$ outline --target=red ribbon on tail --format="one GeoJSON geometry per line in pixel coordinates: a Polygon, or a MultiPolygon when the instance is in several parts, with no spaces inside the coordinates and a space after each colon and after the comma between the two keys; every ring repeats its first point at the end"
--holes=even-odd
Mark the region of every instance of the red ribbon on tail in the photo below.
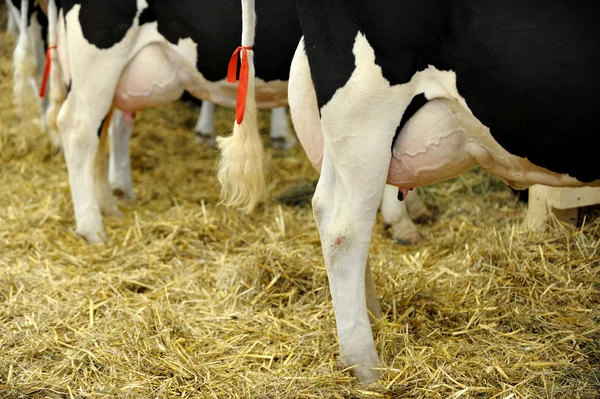
{"type": "Polygon", "coordinates": [[[50,46],[47,48],[46,55],[45,66],[43,74],[43,77],[40,89],[40,93],[39,94],[40,98],[44,98],[46,94],[47,83],[50,72],[51,66],[51,50],[56,49],[56,46],[50,46]]]}
{"type": "Polygon", "coordinates": [[[252,50],[252,46],[238,46],[234,52],[230,60],[228,68],[227,81],[232,83],[236,83],[237,65],[238,57],[240,52],[242,53],[241,66],[240,70],[236,109],[236,121],[239,125],[243,121],[248,87],[249,64],[248,59],[247,50],[252,50]]]}

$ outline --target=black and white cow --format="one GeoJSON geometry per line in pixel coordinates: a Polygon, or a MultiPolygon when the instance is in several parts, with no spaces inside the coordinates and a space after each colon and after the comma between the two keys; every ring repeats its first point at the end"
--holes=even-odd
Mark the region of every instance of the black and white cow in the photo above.
{"type": "MultiPolygon", "coordinates": [[[[600,142],[597,98],[600,88],[600,3],[595,1],[491,0],[296,0],[304,38],[297,49],[290,72],[289,101],[296,132],[313,163],[322,170],[313,200],[314,215],[319,229],[336,318],[341,357],[362,383],[377,380],[379,359],[374,343],[368,312],[381,314],[367,260],[376,213],[387,183],[398,187],[402,197],[410,189],[456,176],[478,164],[520,190],[536,183],[554,186],[600,185],[600,169],[596,156],[600,142]]],[[[239,141],[233,134],[231,146],[237,149],[235,158],[224,153],[225,168],[232,163],[237,173],[222,176],[237,183],[229,204],[250,208],[260,196],[260,173],[248,170],[254,162],[260,165],[260,151],[239,141]],[[248,178],[248,187],[237,185],[248,178]]],[[[254,24],[251,11],[244,23],[254,24]]],[[[224,185],[226,197],[230,186],[224,185]]]]}
{"type": "MultiPolygon", "coordinates": [[[[129,113],[175,100],[186,90],[200,99],[231,107],[236,105],[236,87],[225,79],[231,55],[241,36],[239,0],[201,2],[190,0],[171,2],[124,0],[61,0],[57,24],[53,23],[52,10],[56,3],[49,6],[50,32],[57,26],[56,49],[50,52],[52,60],[51,83],[59,82],[63,77],[68,83],[68,93],[61,93],[59,83],[50,86],[51,107],[48,118],[50,123],[54,120],[52,116],[61,107],[56,121],[60,132],[68,170],[77,224],[77,232],[89,242],[98,242],[104,234],[100,209],[110,214],[119,214],[106,177],[106,162],[96,157],[99,141],[98,134],[103,124],[108,125],[112,108],[129,113]]],[[[287,83],[291,59],[301,34],[294,2],[274,0],[259,4],[258,14],[270,23],[257,34],[257,47],[263,49],[265,56],[257,60],[258,82],[256,86],[256,105],[261,108],[275,108],[287,106],[287,83]]]]}
{"type": "MultiPolygon", "coordinates": [[[[41,2],[32,0],[23,1],[19,0],[6,0],[8,15],[8,31],[19,35],[13,54],[13,99],[18,108],[23,109],[23,101],[26,96],[26,86],[30,87],[38,102],[40,109],[40,124],[43,131],[47,129],[45,116],[48,106],[48,101],[38,96],[42,82],[45,65],[46,41],[48,22],[41,2]]],[[[56,147],[58,135],[50,129],[50,136],[56,147]]]]}

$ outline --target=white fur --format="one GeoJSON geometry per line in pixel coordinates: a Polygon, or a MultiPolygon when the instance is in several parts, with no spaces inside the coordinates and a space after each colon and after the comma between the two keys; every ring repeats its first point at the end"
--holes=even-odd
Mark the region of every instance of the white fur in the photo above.
{"type": "MultiPolygon", "coordinates": [[[[244,119],[240,125],[235,121],[232,135],[225,138],[221,137],[217,140],[221,153],[219,164],[218,179],[222,187],[221,194],[224,203],[228,206],[233,206],[241,208],[246,212],[250,212],[262,198],[266,190],[265,176],[264,153],[262,142],[257,128],[257,112],[255,100],[253,51],[247,51],[249,70],[249,78],[244,119]]],[[[254,0],[242,0],[242,15],[243,23],[242,46],[252,46],[254,42],[255,24],[255,15],[254,0]]]]}

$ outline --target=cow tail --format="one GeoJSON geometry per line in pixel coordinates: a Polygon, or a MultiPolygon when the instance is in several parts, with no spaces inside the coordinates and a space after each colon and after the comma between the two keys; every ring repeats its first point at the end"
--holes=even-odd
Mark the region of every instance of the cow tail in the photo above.
{"type": "Polygon", "coordinates": [[[240,208],[247,213],[251,212],[264,195],[266,191],[264,150],[257,123],[257,111],[255,93],[253,51],[256,18],[254,0],[242,0],[242,44],[234,54],[228,76],[229,81],[235,81],[238,53],[241,57],[240,82],[238,88],[238,94],[236,116],[232,134],[218,139],[218,145],[221,153],[219,162],[218,179],[221,185],[222,204],[240,208]],[[247,79],[247,92],[245,83],[247,79]]]}
{"type": "Polygon", "coordinates": [[[13,53],[13,100],[16,107],[22,109],[25,98],[25,89],[31,80],[35,79],[36,67],[32,44],[29,39],[28,25],[29,15],[29,1],[21,1],[21,6],[18,24],[19,26],[19,34],[16,46],[13,53]]]}
{"type": "MultiPolygon", "coordinates": [[[[49,131],[53,146],[57,150],[61,148],[60,136],[56,122],[58,113],[65,100],[66,94],[65,86],[62,75],[62,70],[58,55],[57,49],[58,9],[55,0],[49,0],[48,5],[48,39],[47,62],[49,62],[49,104],[46,116],[49,131]]],[[[63,40],[63,46],[67,40],[63,40]]]]}

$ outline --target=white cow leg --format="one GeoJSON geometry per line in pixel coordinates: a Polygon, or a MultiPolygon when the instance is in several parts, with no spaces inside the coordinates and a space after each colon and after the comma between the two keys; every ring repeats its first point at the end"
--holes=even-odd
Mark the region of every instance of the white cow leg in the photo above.
{"type": "Polygon", "coordinates": [[[343,115],[330,115],[326,110],[329,106],[324,107],[323,123],[320,122],[319,111],[302,40],[297,49],[291,66],[289,86],[289,102],[293,120],[298,137],[314,166],[322,171],[313,200],[313,210],[320,234],[323,252],[328,274],[337,327],[342,362],[347,366],[358,365],[352,369],[354,374],[362,383],[370,383],[378,378],[379,357],[375,348],[369,317],[369,311],[377,318],[381,312],[371,271],[367,263],[372,232],[377,210],[382,198],[389,163],[391,142],[394,133],[392,127],[386,139],[369,129],[370,121],[366,121],[362,127],[343,115]],[[380,137],[382,141],[365,143],[363,138],[380,137]],[[329,136],[323,135],[328,127],[329,136]]]}
{"type": "Polygon", "coordinates": [[[278,107],[271,110],[270,136],[272,145],[273,148],[278,149],[287,150],[292,148],[297,144],[297,140],[291,128],[288,120],[286,107],[278,107]]]}
{"type": "Polygon", "coordinates": [[[111,122],[112,116],[112,112],[110,112],[104,120],[102,124],[98,148],[96,154],[94,164],[94,173],[95,191],[99,206],[101,211],[107,216],[122,217],[122,213],[118,208],[111,188],[108,179],[108,164],[106,146],[108,138],[108,128],[111,122]]]}
{"type": "Polygon", "coordinates": [[[425,223],[431,220],[433,217],[432,213],[429,211],[425,204],[422,200],[417,189],[415,189],[410,191],[404,200],[406,204],[407,209],[411,219],[418,223],[425,223]]]}
{"type": "Polygon", "coordinates": [[[409,214],[407,201],[408,197],[413,197],[415,193],[409,192],[406,199],[402,201],[398,201],[398,188],[390,185],[386,185],[381,206],[381,210],[384,222],[384,227],[392,227],[393,238],[398,244],[407,245],[415,244],[420,241],[422,237],[409,214]]]}
{"type": "MultiPolygon", "coordinates": [[[[110,208],[109,198],[112,194],[106,181],[106,169],[97,158],[97,152],[99,145],[99,133],[104,122],[105,134],[115,93],[121,74],[129,60],[127,55],[131,52],[136,35],[128,35],[122,41],[110,48],[101,50],[90,44],[84,38],[80,29],[68,29],[61,41],[68,46],[69,53],[78,55],[71,59],[71,89],[58,114],[57,125],[61,135],[64,153],[67,166],[76,222],[76,233],[83,237],[89,244],[100,243],[106,236],[102,224],[101,207],[110,208]],[[96,178],[104,178],[104,181],[95,182],[96,178]]],[[[78,9],[74,8],[66,17],[68,27],[70,19],[79,19],[78,9]]]]}
{"type": "Polygon", "coordinates": [[[340,167],[344,162],[334,165],[328,158],[326,145],[321,176],[313,200],[313,207],[320,234],[336,319],[341,358],[345,366],[355,366],[353,373],[361,382],[370,383],[378,378],[379,372],[373,369],[379,366],[379,359],[374,343],[367,306],[367,299],[371,303],[372,313],[379,313],[373,304],[375,295],[372,278],[366,268],[372,233],[377,210],[383,194],[386,165],[380,160],[386,157],[376,157],[372,163],[381,163],[365,170],[360,175],[354,170],[350,179],[349,173],[340,167]],[[377,189],[373,176],[384,176],[378,179],[381,187],[377,189]]]}
{"type": "Polygon", "coordinates": [[[7,8],[7,33],[12,35],[16,35],[19,33],[18,24],[18,15],[12,4],[9,0],[5,0],[7,8]]]}
{"type": "Polygon", "coordinates": [[[71,90],[59,112],[57,122],[62,139],[63,147],[69,178],[70,186],[76,221],[76,233],[85,239],[88,243],[93,244],[100,242],[107,237],[103,228],[101,215],[94,182],[94,162],[99,143],[98,132],[104,116],[95,112],[90,115],[85,115],[86,105],[78,101],[78,97],[71,90]]]}
{"type": "Polygon", "coordinates": [[[132,130],[132,124],[126,124],[125,115],[121,110],[114,109],[112,118],[109,129],[110,145],[109,168],[109,181],[112,189],[120,193],[124,199],[131,200],[135,200],[136,197],[133,191],[133,186],[130,159],[130,141],[132,130]]]}
{"type": "MultiPolygon", "coordinates": [[[[42,131],[47,131],[46,115],[49,104],[48,95],[41,98],[39,95],[44,73],[45,67],[46,52],[44,46],[42,31],[42,27],[37,20],[36,13],[32,17],[32,22],[28,28],[35,62],[36,74],[30,81],[35,97],[38,101],[41,113],[40,120],[40,126],[42,131]]],[[[51,137],[54,146],[56,137],[51,137]]]]}
{"type": "Polygon", "coordinates": [[[215,138],[215,104],[209,101],[202,101],[199,117],[195,128],[196,142],[200,144],[203,143],[209,146],[214,146],[216,141],[215,138]]]}

